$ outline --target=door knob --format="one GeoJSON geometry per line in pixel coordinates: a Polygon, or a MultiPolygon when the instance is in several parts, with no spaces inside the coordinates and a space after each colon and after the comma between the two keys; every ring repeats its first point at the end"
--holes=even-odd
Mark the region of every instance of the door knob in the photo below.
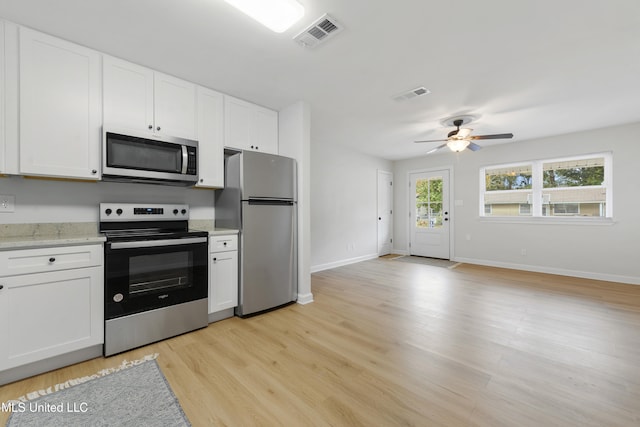
{"type": "Polygon", "coordinates": [[[378,221],[382,221],[382,217],[379,216],[378,219],[378,221]]]}
{"type": "Polygon", "coordinates": [[[448,218],[444,218],[444,221],[448,221],[448,218]]]}

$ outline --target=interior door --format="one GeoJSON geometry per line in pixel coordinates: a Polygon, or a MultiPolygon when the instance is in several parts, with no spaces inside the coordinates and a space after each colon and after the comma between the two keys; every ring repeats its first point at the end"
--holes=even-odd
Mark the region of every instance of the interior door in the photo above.
{"type": "Polygon", "coordinates": [[[392,173],[384,171],[378,171],[377,183],[378,201],[377,211],[378,217],[378,226],[377,230],[378,240],[378,256],[390,254],[392,249],[392,236],[393,223],[392,219],[393,199],[393,187],[392,185],[393,177],[392,173]]]}
{"type": "Polygon", "coordinates": [[[410,174],[410,196],[409,200],[410,224],[410,254],[443,259],[450,259],[449,174],[448,170],[433,171],[410,174]]]}

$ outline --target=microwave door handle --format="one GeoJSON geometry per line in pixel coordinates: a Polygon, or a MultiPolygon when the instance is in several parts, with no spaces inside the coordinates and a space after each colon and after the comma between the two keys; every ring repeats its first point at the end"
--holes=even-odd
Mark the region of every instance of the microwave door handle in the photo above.
{"type": "Polygon", "coordinates": [[[181,146],[182,150],[182,168],[181,172],[183,175],[187,173],[188,161],[188,156],[187,147],[184,145],[181,146]]]}
{"type": "Polygon", "coordinates": [[[114,250],[117,249],[129,249],[142,248],[155,247],[179,245],[190,244],[203,243],[207,243],[207,237],[201,237],[197,238],[172,239],[160,240],[139,241],[121,242],[110,242],[110,248],[114,250]]]}

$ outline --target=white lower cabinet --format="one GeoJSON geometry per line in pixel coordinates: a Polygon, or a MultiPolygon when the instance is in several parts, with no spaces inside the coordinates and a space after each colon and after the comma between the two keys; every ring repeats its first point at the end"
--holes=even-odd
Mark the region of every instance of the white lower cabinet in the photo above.
{"type": "Polygon", "coordinates": [[[238,266],[237,235],[224,235],[210,237],[210,271],[209,294],[209,314],[238,306],[238,266]]]}
{"type": "Polygon", "coordinates": [[[0,283],[0,371],[101,344],[103,340],[103,284],[102,245],[88,245],[86,246],[18,250],[1,252],[0,283]],[[9,275],[10,265],[17,265],[19,271],[32,271],[27,274],[9,275]],[[77,254],[85,254],[83,260],[73,260],[77,254]],[[40,262],[44,256],[48,260],[44,265],[40,262]],[[94,266],[72,267],[90,264],[94,266]]]}

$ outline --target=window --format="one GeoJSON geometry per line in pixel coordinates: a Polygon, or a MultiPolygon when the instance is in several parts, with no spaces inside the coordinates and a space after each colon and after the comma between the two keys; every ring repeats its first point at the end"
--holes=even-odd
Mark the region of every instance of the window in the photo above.
{"type": "Polygon", "coordinates": [[[481,169],[481,216],[490,217],[513,217],[517,216],[542,217],[612,217],[611,194],[611,153],[603,153],[589,156],[532,161],[524,163],[490,166],[481,169]]]}
{"type": "Polygon", "coordinates": [[[512,216],[531,215],[531,210],[527,213],[523,212],[520,206],[529,204],[531,199],[532,191],[532,164],[518,164],[520,165],[501,166],[493,168],[486,168],[484,171],[484,181],[486,190],[484,199],[485,211],[485,216],[512,216]],[[489,206],[488,211],[486,206],[489,206]]]}

